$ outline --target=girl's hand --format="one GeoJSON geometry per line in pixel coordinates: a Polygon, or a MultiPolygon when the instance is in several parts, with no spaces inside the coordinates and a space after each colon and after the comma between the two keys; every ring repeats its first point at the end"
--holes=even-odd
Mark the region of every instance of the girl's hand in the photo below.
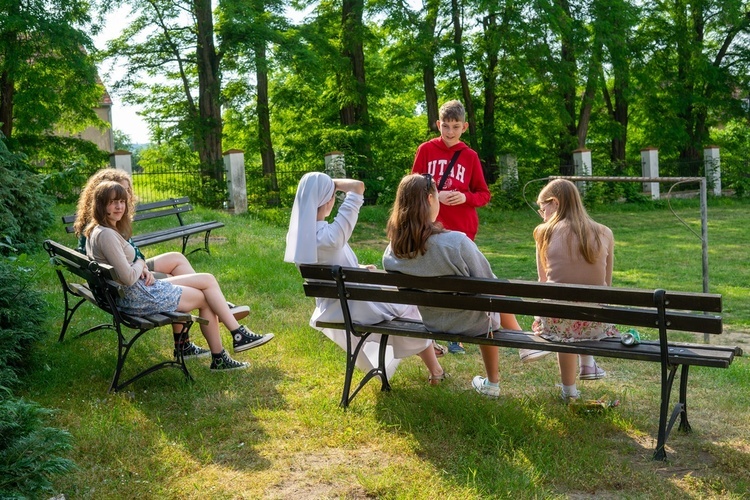
{"type": "Polygon", "coordinates": [[[144,268],[141,278],[144,280],[144,284],[147,286],[151,286],[155,283],[155,279],[153,274],[147,269],[149,268],[144,268]]]}
{"type": "Polygon", "coordinates": [[[360,264],[359,267],[365,269],[372,270],[376,270],[377,268],[376,266],[371,264],[365,265],[360,264]]]}

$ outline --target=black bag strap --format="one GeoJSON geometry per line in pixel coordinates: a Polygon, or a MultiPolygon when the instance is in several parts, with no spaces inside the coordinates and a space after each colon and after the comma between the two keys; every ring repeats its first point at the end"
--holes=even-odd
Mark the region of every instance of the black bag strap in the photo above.
{"type": "Polygon", "coordinates": [[[438,185],[438,191],[441,191],[454,165],[462,150],[460,149],[455,152],[448,165],[443,175],[442,176],[438,185]]]}

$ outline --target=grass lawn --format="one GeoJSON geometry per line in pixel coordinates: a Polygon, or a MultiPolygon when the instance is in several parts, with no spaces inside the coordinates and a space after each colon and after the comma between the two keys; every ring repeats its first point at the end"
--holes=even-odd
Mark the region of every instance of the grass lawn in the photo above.
{"type": "MultiPolygon", "coordinates": [[[[170,498],[406,498],[410,499],[551,498],[748,498],[750,490],[750,361],[739,357],[729,369],[692,368],[688,399],[692,435],[674,431],[667,442],[668,462],[651,461],[658,419],[660,368],[657,364],[599,358],[609,378],[579,383],[585,397],[619,399],[620,407],[593,414],[577,412],[558,401],[558,372],[553,355],[524,366],[513,349],[501,350],[501,396],[497,401],[483,398],[470,389],[471,376],[484,372],[477,346],[468,345],[466,356],[445,355],[441,363],[452,376],[438,387],[427,386],[427,373],[418,358],[404,360],[392,382],[393,392],[381,393],[376,383],[368,384],[346,412],[337,406],[343,379],[344,353],[307,324],[315,303],[304,297],[296,267],[282,261],[287,212],[267,211],[238,216],[198,209],[191,220],[221,218],[227,227],[212,232],[211,256],[199,251],[189,257],[196,269],[216,274],[229,300],[251,306],[252,314],[244,323],[257,332],[273,331],[277,338],[268,345],[236,356],[252,364],[249,370],[225,374],[209,373],[207,359],[190,361],[194,383],[186,383],[178,370],[164,370],[144,378],[120,394],[106,393],[114,369],[116,341],[107,331],[76,339],[75,333],[107,318],[88,304],[80,307],[64,343],[56,342],[63,312],[60,285],[42,250],[34,256],[39,261],[39,285],[50,305],[48,335],[38,348],[20,395],[56,410],[50,425],[70,430],[75,442],[69,457],[79,465],[75,473],[54,479],[56,490],[71,499],[170,498]]],[[[597,220],[612,227],[616,241],[614,286],[702,291],[701,241],[662,204],[601,206],[590,211],[597,220]]],[[[709,290],[724,296],[725,333],[712,342],[748,347],[750,324],[748,200],[711,199],[709,210],[709,290]]],[[[484,208],[477,242],[499,277],[536,280],[532,231],[540,219],[533,211],[502,212],[484,208]]],[[[364,207],[352,244],[362,263],[379,263],[385,245],[384,226],[388,211],[381,207],[364,207]]],[[[159,334],[148,334],[138,342],[128,362],[132,367],[172,353],[171,333],[167,327],[159,334]]],[[[672,207],[694,232],[701,234],[698,201],[682,199],[672,207]]],[[[178,240],[143,249],[147,255],[179,250],[178,240]]],[[[61,225],[50,231],[49,237],[73,245],[61,225]]],[[[678,339],[702,342],[701,338],[682,333],[678,339]]],[[[73,206],[60,206],[58,214],[73,213],[73,206]]],[[[227,330],[222,331],[225,345],[232,345],[227,330]]],[[[192,337],[205,346],[197,328],[192,337]]]]}

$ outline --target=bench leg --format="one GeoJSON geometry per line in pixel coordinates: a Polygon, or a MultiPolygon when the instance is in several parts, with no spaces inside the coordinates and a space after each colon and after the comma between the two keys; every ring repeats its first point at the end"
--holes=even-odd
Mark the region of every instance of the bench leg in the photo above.
{"type": "MultiPolygon", "coordinates": [[[[676,417],[674,413],[670,419],[669,425],[668,423],[669,403],[675,374],[679,365],[670,365],[668,368],[662,365],[662,372],[661,397],[659,426],[657,438],[657,443],[653,458],[655,460],[665,461],[667,457],[665,449],[665,444],[672,426],[676,417]]],[[[679,402],[675,408],[675,412],[681,411],[679,402]]]]}
{"type": "Polygon", "coordinates": [[[183,236],[183,243],[182,254],[189,255],[195,252],[204,251],[210,255],[209,242],[210,230],[205,232],[204,241],[204,248],[199,248],[194,249],[186,254],[186,249],[189,237],[190,236],[183,236]]]}
{"type": "MultiPolygon", "coordinates": [[[[155,371],[169,367],[175,367],[180,368],[188,380],[194,381],[188,370],[181,352],[178,352],[177,358],[173,360],[158,363],[142,371],[120,384],[120,377],[127,357],[131,348],[140,336],[152,329],[141,329],[128,341],[122,333],[121,325],[117,323],[116,328],[118,336],[118,357],[114,376],[109,391],[112,392],[118,392],[127,386],[141,378],[155,371]]],[[[184,323],[181,332],[181,341],[186,338],[193,322],[184,323]]]]}
{"type": "Polygon", "coordinates": [[[381,348],[379,356],[379,366],[368,371],[363,377],[355,389],[351,390],[353,376],[356,366],[356,360],[370,333],[367,332],[358,337],[357,344],[352,351],[351,344],[351,334],[347,335],[347,354],[346,371],[340,406],[346,408],[362,388],[374,377],[380,377],[383,384],[381,389],[385,391],[390,390],[390,386],[387,380],[387,376],[383,368],[384,366],[385,353],[383,343],[387,343],[387,335],[384,340],[381,337],[381,348]]]}
{"type": "Polygon", "coordinates": [[[60,332],[58,341],[63,342],[65,334],[66,333],[75,311],[79,308],[82,303],[86,301],[85,299],[81,299],[72,307],[70,307],[69,302],[68,293],[66,289],[64,292],[64,304],[65,308],[63,325],[60,332]]]}
{"type": "Polygon", "coordinates": [[[689,365],[683,365],[681,369],[680,392],[679,399],[682,410],[680,413],[680,423],[677,430],[687,433],[693,432],[688,421],[686,399],[687,393],[688,373],[689,365]]]}

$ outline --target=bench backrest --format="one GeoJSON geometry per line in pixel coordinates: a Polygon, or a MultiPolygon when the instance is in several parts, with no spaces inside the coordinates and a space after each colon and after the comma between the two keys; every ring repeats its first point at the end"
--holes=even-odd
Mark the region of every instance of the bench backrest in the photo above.
{"type": "MultiPolygon", "coordinates": [[[[122,286],[116,282],[116,274],[113,268],[106,264],[99,263],[78,252],[52,240],[47,240],[43,243],[45,249],[56,264],[63,267],[67,271],[76,275],[86,282],[99,307],[113,315],[120,315],[115,309],[116,299],[123,294],[122,286]]],[[[61,269],[57,269],[57,273],[61,273],[61,269]]]]}
{"type": "MultiPolygon", "coordinates": [[[[182,218],[182,214],[193,210],[193,206],[190,203],[189,197],[182,197],[168,199],[156,202],[137,204],[135,210],[134,221],[142,221],[165,216],[175,215],[180,225],[185,225],[182,218]]],[[[74,223],[76,218],[76,214],[62,216],[62,221],[65,226],[66,233],[74,233],[74,223]]]]}
{"type": "Polygon", "coordinates": [[[554,317],[602,322],[633,326],[715,334],[722,333],[722,318],[714,314],[722,311],[721,295],[704,293],[670,292],[663,290],[651,290],[545,283],[518,280],[488,279],[450,276],[438,277],[417,277],[394,273],[336,266],[300,265],[300,272],[305,280],[304,287],[306,296],[339,299],[343,295],[349,300],[384,302],[439,307],[450,309],[501,312],[521,315],[554,317]]]}

